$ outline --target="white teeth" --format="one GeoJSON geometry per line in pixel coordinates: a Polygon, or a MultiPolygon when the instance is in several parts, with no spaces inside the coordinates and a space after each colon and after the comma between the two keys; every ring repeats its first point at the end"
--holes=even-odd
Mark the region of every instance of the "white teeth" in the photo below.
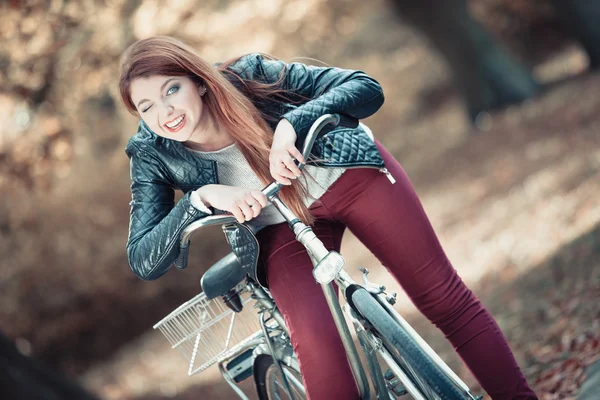
{"type": "Polygon", "coordinates": [[[166,124],[167,127],[171,129],[173,129],[175,128],[183,121],[184,115],[182,115],[174,121],[166,124]]]}

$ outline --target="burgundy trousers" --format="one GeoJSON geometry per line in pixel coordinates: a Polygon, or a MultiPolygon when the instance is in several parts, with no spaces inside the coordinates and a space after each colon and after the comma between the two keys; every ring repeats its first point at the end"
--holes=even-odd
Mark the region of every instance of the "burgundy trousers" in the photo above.
{"type": "MultiPolygon", "coordinates": [[[[387,168],[396,180],[395,185],[382,173],[373,168],[348,169],[310,209],[317,220],[312,229],[328,249],[339,251],[343,233],[346,227],[368,248],[397,280],[419,310],[442,331],[484,389],[494,399],[538,399],[528,385],[497,323],[477,298],[464,284],[447,258],[408,178],[399,163],[377,142],[387,168]]],[[[289,328],[293,346],[298,357],[309,400],[358,399],[358,392],[343,347],[320,286],[315,281],[312,275],[312,264],[303,246],[295,240],[293,232],[283,223],[264,228],[257,235],[261,248],[261,258],[266,268],[268,286],[289,328]]]]}

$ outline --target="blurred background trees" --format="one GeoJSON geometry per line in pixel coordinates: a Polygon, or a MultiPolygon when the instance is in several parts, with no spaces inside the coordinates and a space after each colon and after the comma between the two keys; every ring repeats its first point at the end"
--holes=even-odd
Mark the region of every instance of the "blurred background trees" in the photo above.
{"type": "Polygon", "coordinates": [[[33,400],[41,399],[54,400],[68,399],[77,400],[97,400],[98,398],[88,393],[76,383],[62,376],[60,372],[53,370],[39,361],[22,354],[9,338],[0,333],[0,382],[2,389],[2,396],[6,399],[33,400]]]}
{"type": "Polygon", "coordinates": [[[596,0],[552,0],[552,5],[556,8],[556,12],[560,17],[561,22],[579,42],[588,55],[590,68],[593,69],[600,67],[600,26],[598,22],[600,18],[600,1],[596,0]]]}
{"type": "MultiPolygon", "coordinates": [[[[469,10],[470,2],[466,0],[450,0],[442,2],[431,0],[392,0],[391,2],[402,19],[409,22],[426,36],[432,45],[441,53],[452,72],[454,83],[464,99],[468,115],[474,122],[480,113],[521,102],[537,94],[541,88],[528,67],[514,57],[501,41],[496,39],[481,22],[476,19],[469,10]]],[[[551,0],[556,15],[560,21],[580,43],[589,57],[590,68],[597,68],[600,54],[600,0],[551,0]]],[[[529,6],[523,6],[523,2],[513,1],[494,1],[486,3],[498,3],[502,6],[535,13],[545,4],[541,1],[528,2],[529,6]]],[[[526,18],[527,14],[518,16],[526,18]]]]}

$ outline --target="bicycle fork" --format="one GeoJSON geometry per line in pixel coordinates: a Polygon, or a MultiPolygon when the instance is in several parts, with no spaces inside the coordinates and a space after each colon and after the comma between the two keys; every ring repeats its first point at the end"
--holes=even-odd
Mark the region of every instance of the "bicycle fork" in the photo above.
{"type": "MultiPolygon", "coordinates": [[[[369,270],[361,269],[365,283],[365,289],[371,293],[379,303],[399,325],[421,348],[458,388],[462,390],[464,395],[472,400],[479,400],[482,396],[474,396],[468,387],[413,328],[407,322],[392,306],[395,301],[395,295],[385,297],[384,287],[375,285],[367,281],[366,276],[369,270]]],[[[427,400],[421,389],[416,385],[381,342],[382,341],[363,327],[362,320],[350,306],[346,304],[348,312],[359,338],[363,337],[365,344],[361,343],[368,359],[373,358],[369,363],[374,365],[375,374],[382,374],[375,354],[379,354],[389,367],[391,371],[400,382],[404,385],[404,389],[410,393],[415,400],[427,400]]],[[[346,272],[342,271],[338,276],[336,280],[339,284],[346,287],[353,282],[346,272]]],[[[380,394],[387,387],[374,375],[374,384],[380,394]]],[[[388,392],[392,399],[392,393],[388,392]]]]}
{"type": "MultiPolygon", "coordinates": [[[[408,392],[416,400],[426,400],[419,389],[415,386],[407,375],[399,368],[395,362],[389,355],[383,346],[381,340],[376,337],[365,329],[354,311],[349,305],[346,305],[350,318],[357,333],[359,340],[367,359],[373,378],[373,383],[376,389],[378,399],[393,399],[408,392]],[[393,385],[388,386],[382,372],[377,357],[377,353],[381,356],[390,368],[393,375],[397,378],[398,382],[393,385]]],[[[390,383],[393,380],[389,379],[390,383]]]]}
{"type": "MultiPolygon", "coordinates": [[[[356,347],[345,319],[332,282],[343,270],[343,258],[337,252],[329,252],[323,244],[316,236],[310,227],[293,218],[285,218],[290,221],[297,240],[305,246],[313,264],[313,275],[320,284],[347,356],[361,399],[370,399],[370,387],[356,347]]],[[[286,217],[287,208],[276,196],[270,200],[286,217]]]]}

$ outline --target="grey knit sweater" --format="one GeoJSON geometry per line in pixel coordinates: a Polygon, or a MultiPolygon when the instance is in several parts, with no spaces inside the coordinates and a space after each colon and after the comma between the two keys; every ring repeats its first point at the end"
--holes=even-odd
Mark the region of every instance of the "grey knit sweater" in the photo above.
{"type": "MultiPolygon", "coordinates": [[[[254,172],[236,144],[235,143],[220,150],[208,152],[193,150],[189,150],[202,158],[216,161],[218,165],[218,178],[220,184],[245,188],[253,190],[262,190],[264,186],[254,172]]],[[[345,168],[326,168],[306,165],[302,176],[298,178],[300,183],[307,189],[309,195],[303,199],[305,205],[309,207],[326,192],[329,187],[343,174],[345,168]]],[[[285,222],[285,220],[270,202],[261,212],[259,216],[248,222],[255,231],[269,225],[285,222]]],[[[192,205],[206,212],[207,208],[194,193],[191,198],[192,205]]]]}

